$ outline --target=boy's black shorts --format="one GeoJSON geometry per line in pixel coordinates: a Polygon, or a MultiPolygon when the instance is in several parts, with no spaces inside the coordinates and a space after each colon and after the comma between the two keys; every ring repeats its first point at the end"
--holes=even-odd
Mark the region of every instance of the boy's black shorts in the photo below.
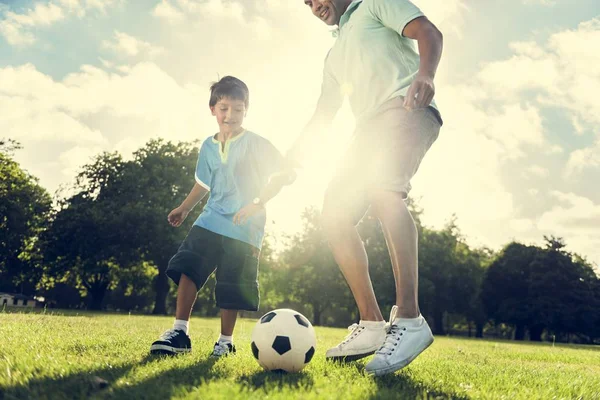
{"type": "Polygon", "coordinates": [[[211,273],[216,270],[216,287],[215,294],[217,307],[225,309],[257,311],[259,306],[258,267],[260,250],[250,244],[218,234],[197,226],[193,226],[176,253],[170,260],[166,273],[177,285],[183,273],[194,282],[198,290],[203,287],[211,273]]]}

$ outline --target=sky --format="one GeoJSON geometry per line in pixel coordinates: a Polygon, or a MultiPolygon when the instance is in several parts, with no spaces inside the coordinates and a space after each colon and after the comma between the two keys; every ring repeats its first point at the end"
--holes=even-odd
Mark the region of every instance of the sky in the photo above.
{"type": "MultiPolygon", "coordinates": [[[[225,75],[236,75],[248,84],[252,97],[245,127],[266,137],[284,153],[310,118],[319,94],[324,57],[335,39],[328,28],[299,0],[17,0],[0,2],[0,136],[16,139],[25,147],[14,156],[51,193],[72,182],[79,168],[102,151],[120,151],[126,158],[152,138],[159,137],[176,142],[207,138],[219,129],[207,105],[210,83],[225,75]]],[[[444,34],[444,51],[436,78],[436,101],[446,122],[413,181],[412,195],[424,210],[423,223],[439,229],[454,216],[469,244],[497,249],[513,240],[542,245],[544,235],[563,236],[569,249],[600,265],[600,29],[600,3],[596,0],[413,0],[444,34]]],[[[276,235],[296,232],[301,226],[301,211],[308,206],[320,207],[324,188],[353,132],[354,120],[346,102],[296,183],[269,203],[270,228],[276,235]]]]}

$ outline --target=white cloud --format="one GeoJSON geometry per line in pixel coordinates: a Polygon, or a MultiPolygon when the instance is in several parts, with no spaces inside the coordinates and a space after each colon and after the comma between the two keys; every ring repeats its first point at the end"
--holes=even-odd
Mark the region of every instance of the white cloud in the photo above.
{"type": "Polygon", "coordinates": [[[557,0],[523,0],[523,3],[526,5],[534,5],[552,6],[556,4],[557,2],[557,0]]]}
{"type": "Polygon", "coordinates": [[[182,22],[185,18],[185,14],[176,7],[172,5],[169,0],[162,0],[153,10],[152,14],[156,17],[161,18],[172,23],[182,22]]]}
{"type": "Polygon", "coordinates": [[[50,27],[57,22],[65,19],[71,15],[82,17],[89,10],[96,10],[104,14],[107,8],[113,6],[120,4],[123,0],[85,0],[85,2],[76,0],[58,0],[58,2],[37,2],[33,4],[32,8],[29,8],[20,13],[9,11],[5,11],[3,16],[0,20],[0,33],[10,45],[24,47],[34,44],[37,40],[35,33],[37,29],[50,27]]]}
{"type": "Polygon", "coordinates": [[[515,232],[520,233],[527,232],[531,230],[535,227],[534,222],[530,219],[525,219],[527,218],[523,219],[511,219],[509,222],[510,229],[514,230],[515,232]]]}
{"type": "Polygon", "coordinates": [[[129,73],[121,75],[90,66],[83,66],[79,72],[70,74],[59,82],[38,71],[33,65],[0,68],[0,133],[21,142],[25,148],[18,154],[22,159],[36,166],[30,170],[45,179],[44,185],[53,191],[59,183],[70,180],[78,167],[93,154],[101,151],[126,150],[130,151],[141,146],[149,139],[157,136],[174,140],[187,140],[198,139],[198,133],[209,117],[198,114],[198,89],[193,86],[182,87],[153,63],[141,63],[131,67],[129,73]],[[44,156],[57,161],[44,164],[44,156]]]}
{"type": "Polygon", "coordinates": [[[538,165],[533,165],[529,167],[528,167],[525,172],[526,172],[525,176],[527,177],[542,178],[548,177],[549,173],[549,171],[545,168],[538,165]]]}
{"type": "Polygon", "coordinates": [[[600,265],[600,204],[596,204],[590,199],[571,193],[566,193],[555,191],[551,195],[560,203],[549,211],[544,213],[540,218],[538,222],[538,227],[542,232],[565,238],[567,242],[568,248],[572,249],[582,255],[588,256],[591,260],[600,265]]]}
{"type": "Polygon", "coordinates": [[[83,165],[90,163],[94,157],[102,152],[103,148],[98,146],[92,147],[86,147],[77,145],[60,154],[59,159],[62,168],[61,172],[66,176],[75,176],[83,165]]]}
{"type": "Polygon", "coordinates": [[[36,40],[34,35],[29,29],[36,27],[50,26],[55,22],[64,19],[65,15],[62,8],[52,3],[46,4],[36,3],[33,8],[29,9],[23,13],[19,14],[9,11],[5,13],[4,18],[0,20],[0,32],[5,38],[10,45],[19,46],[25,46],[33,44],[36,40]]]}
{"type": "Polygon", "coordinates": [[[600,139],[595,145],[585,148],[573,151],[570,155],[565,170],[565,177],[570,178],[585,170],[583,169],[589,168],[600,167],[600,139]]]}
{"type": "Polygon", "coordinates": [[[116,31],[112,40],[106,40],[102,42],[102,47],[111,50],[117,54],[117,55],[129,57],[135,57],[139,55],[146,55],[151,58],[163,52],[165,50],[159,46],[155,46],[147,42],[122,32],[116,31]]]}

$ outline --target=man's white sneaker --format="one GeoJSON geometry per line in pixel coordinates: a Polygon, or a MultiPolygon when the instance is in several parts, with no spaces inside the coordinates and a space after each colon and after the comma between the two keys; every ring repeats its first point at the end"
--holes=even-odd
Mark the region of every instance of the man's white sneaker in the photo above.
{"type": "Polygon", "coordinates": [[[326,359],[334,361],[354,361],[370,355],[380,348],[384,341],[386,336],[385,321],[360,321],[360,323],[351,325],[348,329],[350,332],[343,341],[336,346],[326,351],[326,359]]]}
{"type": "Polygon", "coordinates": [[[397,307],[393,306],[390,318],[391,323],[384,343],[379,350],[375,351],[375,356],[365,367],[366,372],[378,376],[394,372],[406,366],[411,362],[435,340],[426,321],[421,315],[417,318],[413,319],[408,319],[396,318],[397,307]]]}

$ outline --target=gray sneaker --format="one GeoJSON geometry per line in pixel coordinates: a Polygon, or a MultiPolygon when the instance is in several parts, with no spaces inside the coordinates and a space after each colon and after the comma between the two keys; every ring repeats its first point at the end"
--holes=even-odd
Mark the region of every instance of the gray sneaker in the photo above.
{"type": "Polygon", "coordinates": [[[366,357],[372,354],[381,347],[386,337],[385,322],[382,321],[374,326],[366,326],[362,324],[354,324],[348,327],[349,333],[343,341],[336,346],[326,351],[326,360],[337,361],[342,361],[346,362],[353,361],[366,357]]]}
{"type": "Polygon", "coordinates": [[[400,322],[394,325],[395,315],[398,309],[394,305],[390,319],[390,326],[383,345],[380,349],[375,352],[375,356],[365,367],[366,372],[378,376],[394,372],[406,366],[411,362],[435,340],[425,319],[420,315],[417,320],[405,323],[400,322]]]}

